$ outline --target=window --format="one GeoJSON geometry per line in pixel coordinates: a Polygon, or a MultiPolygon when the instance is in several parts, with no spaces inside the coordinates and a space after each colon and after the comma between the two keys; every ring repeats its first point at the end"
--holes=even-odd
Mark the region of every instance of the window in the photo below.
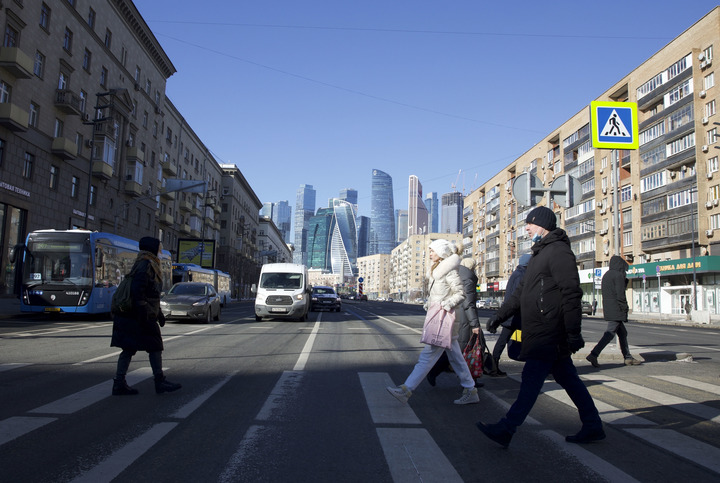
{"type": "Polygon", "coordinates": [[[623,232],[623,245],[624,247],[628,247],[632,246],[632,241],[633,239],[632,234],[633,234],[632,230],[627,231],[623,232]]]}
{"type": "Polygon", "coordinates": [[[717,138],[717,128],[712,128],[706,132],[706,140],[708,145],[714,144],[716,142],[717,138]]]}
{"type": "Polygon", "coordinates": [[[91,185],[90,187],[89,200],[89,204],[93,207],[96,203],[96,196],[97,188],[95,185],[91,185]]]}
{"type": "Polygon", "coordinates": [[[96,12],[91,8],[89,8],[87,23],[91,29],[94,29],[96,20],[96,12]]]}
{"type": "Polygon", "coordinates": [[[705,104],[705,117],[709,117],[713,116],[716,112],[716,102],[713,98],[713,100],[705,104]]]}
{"type": "Polygon", "coordinates": [[[82,155],[82,151],[84,142],[84,137],[82,134],[78,132],[75,137],[76,151],[77,156],[79,157],[82,155]]]}
{"type": "Polygon", "coordinates": [[[139,66],[136,66],[134,79],[136,83],[139,83],[140,78],[141,70],[139,66]]]}
{"type": "Polygon", "coordinates": [[[703,53],[705,58],[704,60],[709,62],[710,61],[713,59],[713,47],[711,44],[710,46],[703,50],[703,53]]]}
{"type": "Polygon", "coordinates": [[[152,87],[151,81],[148,79],[146,79],[145,89],[147,94],[149,95],[152,87]]]}
{"type": "Polygon", "coordinates": [[[678,153],[694,147],[695,145],[695,133],[693,132],[666,145],[666,153],[667,157],[671,156],[678,153]]]}
{"type": "Polygon", "coordinates": [[[105,46],[109,49],[111,48],[112,38],[112,32],[108,29],[106,29],[105,37],[104,42],[105,46]]]}
{"type": "Polygon", "coordinates": [[[665,95],[664,101],[665,109],[672,105],[678,102],[686,96],[692,92],[692,84],[690,78],[679,85],[673,88],[665,95]]]}
{"type": "Polygon", "coordinates": [[[103,66],[101,69],[100,81],[100,85],[104,87],[107,85],[108,77],[108,72],[107,68],[103,66]]]}
{"type": "Polygon", "coordinates": [[[639,135],[639,144],[642,145],[647,143],[665,134],[665,125],[664,120],[658,123],[643,131],[639,135]]]}
{"type": "Polygon", "coordinates": [[[78,177],[74,176],[72,177],[71,190],[71,197],[75,199],[77,199],[79,195],[79,185],[80,181],[78,177]]]}
{"type": "Polygon", "coordinates": [[[50,189],[55,190],[57,189],[59,168],[57,166],[53,165],[50,168],[49,187],[50,189]]]}
{"type": "Polygon", "coordinates": [[[22,174],[23,178],[27,179],[31,179],[32,175],[34,160],[34,155],[26,152],[24,155],[23,170],[22,174]]]}
{"type": "Polygon", "coordinates": [[[71,52],[72,48],[73,33],[70,29],[66,27],[65,30],[63,41],[63,48],[69,53],[71,52]]]}
{"type": "Polygon", "coordinates": [[[127,59],[127,48],[123,45],[121,48],[121,53],[120,60],[123,67],[126,67],[127,59]]]}
{"type": "Polygon", "coordinates": [[[712,173],[717,172],[720,168],[719,162],[718,160],[718,156],[715,156],[707,160],[708,166],[708,173],[712,173]]]}
{"type": "Polygon", "coordinates": [[[648,176],[641,179],[641,194],[652,190],[666,185],[666,171],[659,172],[653,173],[648,176]]]}
{"type": "Polygon", "coordinates": [[[44,30],[49,30],[49,26],[51,10],[47,4],[43,3],[41,7],[40,21],[39,24],[44,30]]]}
{"type": "Polygon", "coordinates": [[[704,79],[704,89],[707,90],[712,87],[714,86],[714,72],[711,72],[711,73],[705,76],[704,79]]]}
{"type": "Polygon", "coordinates": [[[54,137],[58,138],[63,136],[64,125],[63,121],[57,118],[55,119],[54,130],[54,137]]]}
{"type": "Polygon", "coordinates": [[[38,127],[38,122],[39,112],[40,106],[35,103],[31,101],[30,106],[28,122],[29,126],[36,128],[38,127]]]}
{"type": "Polygon", "coordinates": [[[698,202],[697,201],[697,192],[693,189],[690,189],[667,195],[667,208],[672,209],[698,202]]]}
{"type": "Polygon", "coordinates": [[[628,185],[621,187],[620,194],[620,201],[623,202],[631,201],[632,199],[632,185],[628,185]]]}
{"type": "Polygon", "coordinates": [[[7,23],[5,30],[3,45],[5,47],[16,47],[18,43],[19,35],[19,31],[12,26],[7,23]]]}
{"type": "Polygon", "coordinates": [[[33,70],[34,73],[37,77],[42,79],[44,75],[45,56],[39,51],[36,51],[33,70]]]}
{"type": "Polygon", "coordinates": [[[83,62],[82,66],[84,70],[88,72],[90,71],[92,53],[87,49],[85,49],[84,54],[83,62]]]}
{"type": "Polygon", "coordinates": [[[69,82],[69,75],[63,71],[59,71],[58,82],[58,87],[57,85],[58,90],[66,90],[69,82]]]}
{"type": "Polygon", "coordinates": [[[709,193],[709,200],[716,200],[720,199],[720,185],[715,185],[710,188],[709,193]]]}
{"type": "Polygon", "coordinates": [[[87,98],[87,92],[83,90],[80,90],[79,94],[80,100],[79,106],[82,113],[83,112],[84,113],[86,108],[87,98]]]}
{"type": "Polygon", "coordinates": [[[0,139],[0,166],[2,166],[3,162],[4,155],[5,141],[2,139],[0,139]]]}
{"type": "Polygon", "coordinates": [[[149,119],[148,112],[146,111],[144,111],[142,119],[142,126],[147,129],[148,125],[148,117],[149,119]]]}
{"type": "Polygon", "coordinates": [[[11,94],[11,86],[4,81],[0,81],[0,103],[8,103],[10,102],[11,94]]]}

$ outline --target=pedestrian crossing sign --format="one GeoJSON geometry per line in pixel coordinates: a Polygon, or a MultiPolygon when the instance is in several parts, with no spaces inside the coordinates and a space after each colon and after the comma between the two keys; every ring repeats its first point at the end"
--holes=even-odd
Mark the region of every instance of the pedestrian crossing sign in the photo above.
{"type": "Polygon", "coordinates": [[[638,128],[637,103],[629,102],[610,102],[592,101],[590,106],[591,114],[592,147],[598,149],[637,149],[639,145],[638,134],[638,128]]]}

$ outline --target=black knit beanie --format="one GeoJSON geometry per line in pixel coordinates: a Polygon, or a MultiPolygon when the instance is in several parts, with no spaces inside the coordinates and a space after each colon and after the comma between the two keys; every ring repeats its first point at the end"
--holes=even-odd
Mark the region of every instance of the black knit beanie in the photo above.
{"type": "Polygon", "coordinates": [[[153,254],[157,255],[159,251],[160,243],[161,243],[159,239],[152,237],[144,237],[139,240],[139,249],[143,251],[147,251],[153,254]]]}
{"type": "Polygon", "coordinates": [[[530,211],[526,220],[527,225],[531,223],[551,231],[555,230],[557,221],[555,213],[547,207],[541,206],[530,211]]]}

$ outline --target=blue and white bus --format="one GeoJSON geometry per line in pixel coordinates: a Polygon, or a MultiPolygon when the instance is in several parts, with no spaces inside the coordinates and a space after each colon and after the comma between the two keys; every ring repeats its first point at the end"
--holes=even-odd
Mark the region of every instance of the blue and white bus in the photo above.
{"type": "Polygon", "coordinates": [[[216,290],[220,298],[222,307],[230,301],[231,295],[231,278],[228,273],[215,269],[210,269],[202,267],[196,264],[178,263],[173,263],[172,268],[172,279],[173,283],[184,282],[203,282],[210,283],[216,290]]]}
{"type": "MultiPolygon", "coordinates": [[[[28,234],[25,245],[17,255],[22,257],[21,312],[75,313],[92,314],[110,312],[111,299],[121,280],[130,272],[139,251],[138,241],[124,238],[113,234],[83,230],[38,230],[28,234]]],[[[163,290],[169,289],[172,284],[171,257],[167,250],[160,254],[163,283],[163,290]]]]}

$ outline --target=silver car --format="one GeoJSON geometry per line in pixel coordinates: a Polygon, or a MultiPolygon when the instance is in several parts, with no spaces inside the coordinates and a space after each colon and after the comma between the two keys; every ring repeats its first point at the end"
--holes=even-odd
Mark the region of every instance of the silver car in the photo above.
{"type": "Polygon", "coordinates": [[[180,282],[173,285],[169,291],[162,296],[160,303],[161,309],[166,319],[193,320],[197,320],[209,323],[213,320],[219,320],[221,311],[221,300],[214,287],[210,283],[194,282],[180,282]]]}

